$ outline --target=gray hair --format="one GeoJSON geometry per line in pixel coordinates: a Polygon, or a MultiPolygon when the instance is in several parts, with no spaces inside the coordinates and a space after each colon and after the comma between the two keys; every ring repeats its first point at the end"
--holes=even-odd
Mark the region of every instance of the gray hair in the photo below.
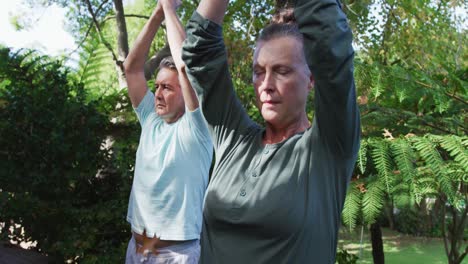
{"type": "Polygon", "coordinates": [[[301,43],[303,43],[303,34],[300,32],[294,16],[294,10],[291,8],[287,8],[281,10],[274,15],[269,25],[266,26],[261,32],[257,41],[258,42],[263,41],[267,41],[281,37],[292,37],[296,39],[301,43]]]}
{"type": "Polygon", "coordinates": [[[172,57],[173,56],[168,56],[164,58],[163,58],[160,63],[159,66],[159,70],[166,68],[172,70],[177,70],[176,66],[172,57]]]}

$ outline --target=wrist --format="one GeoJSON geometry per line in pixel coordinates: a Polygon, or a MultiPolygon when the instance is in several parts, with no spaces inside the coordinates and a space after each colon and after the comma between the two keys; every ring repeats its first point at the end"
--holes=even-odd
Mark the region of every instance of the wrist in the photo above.
{"type": "Polygon", "coordinates": [[[164,13],[174,12],[175,14],[176,10],[177,7],[174,6],[169,4],[163,4],[162,7],[164,13]]]}
{"type": "Polygon", "coordinates": [[[164,11],[163,6],[158,3],[157,6],[154,11],[153,15],[161,18],[164,18],[164,11]]]}

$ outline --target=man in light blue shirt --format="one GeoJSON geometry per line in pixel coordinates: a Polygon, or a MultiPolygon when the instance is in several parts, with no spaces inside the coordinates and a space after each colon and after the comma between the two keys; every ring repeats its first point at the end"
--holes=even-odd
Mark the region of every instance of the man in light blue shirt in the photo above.
{"type": "Polygon", "coordinates": [[[213,146],[196,96],[184,72],[184,65],[181,59],[181,47],[185,34],[176,15],[177,1],[163,1],[159,1],[155,10],[138,37],[124,64],[130,98],[142,128],[139,145],[136,155],[135,173],[129,201],[127,220],[131,225],[133,235],[127,250],[126,263],[139,263],[143,261],[158,263],[163,259],[168,263],[198,263],[200,251],[199,239],[201,230],[203,201],[212,157],[213,146]],[[144,64],[152,41],[164,18],[167,22],[168,40],[173,57],[162,59],[155,83],[155,94],[148,89],[144,73],[144,64]]]}

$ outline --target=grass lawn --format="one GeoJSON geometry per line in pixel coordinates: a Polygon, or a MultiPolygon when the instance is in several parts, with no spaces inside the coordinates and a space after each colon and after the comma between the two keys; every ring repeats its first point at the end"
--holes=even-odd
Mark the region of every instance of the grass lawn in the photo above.
{"type": "MultiPolygon", "coordinates": [[[[406,235],[388,229],[382,228],[385,257],[385,264],[444,264],[448,263],[445,253],[443,240],[438,238],[433,238],[417,237],[406,235]]],[[[340,232],[338,246],[339,249],[345,249],[349,252],[359,256],[361,249],[360,241],[361,235],[361,229],[357,228],[355,231],[349,232],[343,228],[340,232]]],[[[362,249],[362,254],[359,258],[358,263],[362,264],[366,263],[373,264],[371,249],[370,235],[368,230],[364,230],[362,249]]],[[[468,264],[468,258],[464,258],[463,264],[468,264]]]]}

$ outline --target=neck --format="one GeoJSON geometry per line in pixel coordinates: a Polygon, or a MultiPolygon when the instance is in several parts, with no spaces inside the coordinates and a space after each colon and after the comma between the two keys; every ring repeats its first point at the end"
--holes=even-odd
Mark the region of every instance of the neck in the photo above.
{"type": "Polygon", "coordinates": [[[184,110],[183,112],[176,114],[178,115],[167,117],[163,117],[163,119],[166,123],[170,124],[175,122],[178,121],[179,118],[182,117],[185,112],[184,110]]]}
{"type": "Polygon", "coordinates": [[[310,123],[306,116],[304,116],[287,125],[283,126],[276,126],[270,123],[266,123],[266,129],[265,134],[263,138],[263,144],[273,144],[281,142],[296,134],[304,131],[310,127],[310,123]]]}

